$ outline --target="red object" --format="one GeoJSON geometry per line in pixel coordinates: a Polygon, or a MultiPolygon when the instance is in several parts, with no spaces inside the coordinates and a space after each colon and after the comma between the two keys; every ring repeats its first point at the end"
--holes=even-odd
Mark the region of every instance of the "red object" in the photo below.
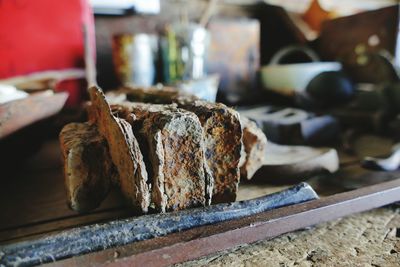
{"type": "MultiPolygon", "coordinates": [[[[87,0],[15,0],[0,0],[0,79],[35,72],[49,70],[59,70],[71,68],[84,68],[84,24],[89,35],[90,42],[94,46],[94,21],[91,9],[87,0]]],[[[81,101],[83,90],[82,81],[67,81],[59,84],[57,89],[68,91],[69,95],[68,105],[76,105],[81,101]]]]}

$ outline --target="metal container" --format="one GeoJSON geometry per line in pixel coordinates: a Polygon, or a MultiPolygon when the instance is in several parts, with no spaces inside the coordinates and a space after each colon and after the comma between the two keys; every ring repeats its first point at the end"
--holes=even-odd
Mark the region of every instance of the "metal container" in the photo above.
{"type": "Polygon", "coordinates": [[[123,34],[114,36],[113,39],[112,49],[113,53],[113,59],[117,76],[122,84],[132,84],[138,86],[150,86],[154,84],[155,74],[155,66],[154,61],[157,44],[157,36],[141,33],[139,34],[123,34]]]}

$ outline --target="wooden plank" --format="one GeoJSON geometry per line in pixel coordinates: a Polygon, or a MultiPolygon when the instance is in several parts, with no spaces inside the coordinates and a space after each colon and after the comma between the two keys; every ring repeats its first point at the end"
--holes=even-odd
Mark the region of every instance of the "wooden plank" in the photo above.
{"type": "MultiPolygon", "coordinates": [[[[77,215],[78,213],[73,211],[68,208],[66,198],[62,173],[60,169],[56,169],[43,172],[33,173],[25,172],[21,173],[15,177],[7,177],[8,182],[3,184],[0,189],[0,209],[4,219],[0,220],[0,230],[3,231],[9,229],[20,227],[31,224],[37,224],[41,222],[45,222],[77,215]]],[[[115,192],[104,201],[98,210],[120,207],[122,201],[120,195],[115,192]]]]}
{"type": "Polygon", "coordinates": [[[66,203],[61,171],[58,169],[45,172],[33,173],[27,172],[21,173],[15,176],[8,176],[4,178],[7,182],[3,184],[0,190],[0,209],[3,215],[7,220],[0,220],[0,229],[3,230],[13,227],[17,227],[31,223],[36,223],[53,219],[59,217],[71,216],[75,214],[66,207],[66,203]]]}
{"type": "Polygon", "coordinates": [[[59,112],[62,108],[67,99],[68,95],[67,93],[59,93],[53,94],[53,92],[49,91],[33,94],[25,98],[5,103],[0,105],[0,139],[4,138],[21,129],[38,121],[49,117],[59,112]]]}
{"type": "Polygon", "coordinates": [[[62,171],[61,156],[57,139],[44,144],[41,150],[34,156],[22,164],[19,169],[12,172],[3,172],[0,178],[2,182],[0,189],[0,210],[2,214],[0,218],[0,242],[20,240],[34,235],[38,235],[63,229],[111,219],[127,217],[133,215],[131,210],[123,206],[123,199],[118,190],[112,190],[107,198],[98,209],[86,214],[80,214],[69,209],[67,204],[62,171]]]}

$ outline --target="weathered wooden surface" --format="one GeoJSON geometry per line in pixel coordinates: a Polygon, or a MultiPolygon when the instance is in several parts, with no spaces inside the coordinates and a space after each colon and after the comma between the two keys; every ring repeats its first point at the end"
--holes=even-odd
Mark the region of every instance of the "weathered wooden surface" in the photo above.
{"type": "Polygon", "coordinates": [[[337,220],[319,225],[312,229],[286,234],[272,240],[259,242],[238,247],[197,260],[176,265],[181,267],[186,266],[302,266],[400,266],[400,237],[399,233],[400,223],[400,209],[392,207],[378,209],[337,220]]]}
{"type": "Polygon", "coordinates": [[[46,91],[30,95],[25,98],[8,102],[0,105],[0,139],[4,138],[27,126],[56,114],[61,110],[67,100],[68,94],[66,93],[60,93],[54,94],[50,91],[46,91]]]}
{"type": "Polygon", "coordinates": [[[45,144],[40,152],[24,164],[21,163],[20,168],[12,173],[4,172],[0,173],[0,208],[1,212],[0,219],[0,243],[31,237],[38,234],[42,234],[57,231],[75,226],[107,220],[111,218],[124,218],[133,215],[132,211],[123,208],[122,199],[121,195],[116,192],[112,192],[99,208],[92,212],[87,214],[79,214],[73,211],[68,208],[63,178],[61,160],[61,154],[57,139],[45,144]]]}

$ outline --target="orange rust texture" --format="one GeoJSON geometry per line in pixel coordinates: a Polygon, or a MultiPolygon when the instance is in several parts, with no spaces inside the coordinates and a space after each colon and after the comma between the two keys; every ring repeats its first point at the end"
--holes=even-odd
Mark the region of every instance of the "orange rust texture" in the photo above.
{"type": "Polygon", "coordinates": [[[92,115],[93,115],[100,134],[106,139],[109,147],[110,156],[118,172],[121,191],[134,209],[139,212],[147,213],[150,202],[150,194],[147,182],[147,173],[139,145],[135,136],[134,136],[132,127],[126,120],[115,117],[112,113],[109,105],[101,89],[97,87],[89,87],[90,98],[92,102],[92,115]]]}
{"type": "Polygon", "coordinates": [[[264,159],[267,147],[267,139],[265,135],[259,127],[253,122],[246,118],[241,118],[241,121],[243,129],[243,142],[245,153],[245,161],[240,170],[242,178],[251,179],[256,172],[264,163],[264,159]]]}
{"type": "Polygon", "coordinates": [[[174,90],[168,91],[152,89],[148,90],[129,88],[121,88],[120,92],[127,95],[127,99],[131,101],[141,101],[156,104],[176,103],[179,107],[195,113],[198,117],[202,125],[204,133],[205,153],[207,164],[214,178],[213,203],[228,202],[235,201],[240,177],[240,173],[239,162],[241,154],[242,139],[242,131],[238,113],[224,105],[219,103],[214,103],[198,100],[194,97],[181,95],[174,90]]]}
{"type": "Polygon", "coordinates": [[[162,186],[162,191],[166,198],[165,206],[159,196],[153,192],[153,199],[154,203],[158,209],[167,211],[184,209],[189,207],[204,206],[206,201],[205,190],[206,184],[204,165],[205,165],[202,144],[201,125],[194,114],[183,110],[178,109],[172,105],[160,105],[129,102],[125,102],[112,106],[112,110],[119,116],[129,120],[139,141],[145,160],[148,172],[152,176],[150,179],[153,183],[152,188],[157,190],[158,186],[162,186]],[[173,129],[169,129],[164,128],[167,122],[171,122],[176,119],[177,113],[184,117],[191,117],[191,119],[182,122],[183,128],[189,127],[193,124],[197,124],[199,132],[197,136],[192,132],[186,131],[184,135],[178,135],[173,129]],[[161,154],[152,147],[149,142],[160,129],[161,131],[161,139],[163,150],[163,154],[161,154]],[[158,176],[157,171],[153,170],[155,162],[163,162],[163,185],[158,185],[158,176]],[[151,157],[157,157],[157,160],[152,160],[151,157]],[[148,149],[155,150],[149,153],[148,149]]]}
{"type": "Polygon", "coordinates": [[[205,205],[205,182],[204,175],[199,175],[199,170],[203,170],[203,161],[201,160],[203,156],[199,140],[193,140],[192,136],[179,136],[165,130],[162,131],[164,151],[164,181],[165,193],[167,196],[167,203],[166,210],[178,210],[190,207],[201,206],[205,205]]]}
{"type": "Polygon", "coordinates": [[[206,158],[208,164],[214,177],[214,189],[212,201],[214,203],[228,202],[235,201],[239,182],[240,181],[239,162],[241,154],[241,142],[242,132],[239,118],[236,112],[222,104],[215,104],[202,101],[196,101],[194,105],[185,105],[184,107],[194,112],[199,118],[203,126],[205,136],[206,158]]]}
{"type": "Polygon", "coordinates": [[[116,175],[115,170],[110,157],[107,143],[105,139],[100,136],[95,125],[87,123],[71,123],[64,126],[59,137],[64,163],[64,173],[68,204],[75,211],[83,212],[91,210],[99,206],[106,196],[109,190],[111,179],[116,175]]]}

